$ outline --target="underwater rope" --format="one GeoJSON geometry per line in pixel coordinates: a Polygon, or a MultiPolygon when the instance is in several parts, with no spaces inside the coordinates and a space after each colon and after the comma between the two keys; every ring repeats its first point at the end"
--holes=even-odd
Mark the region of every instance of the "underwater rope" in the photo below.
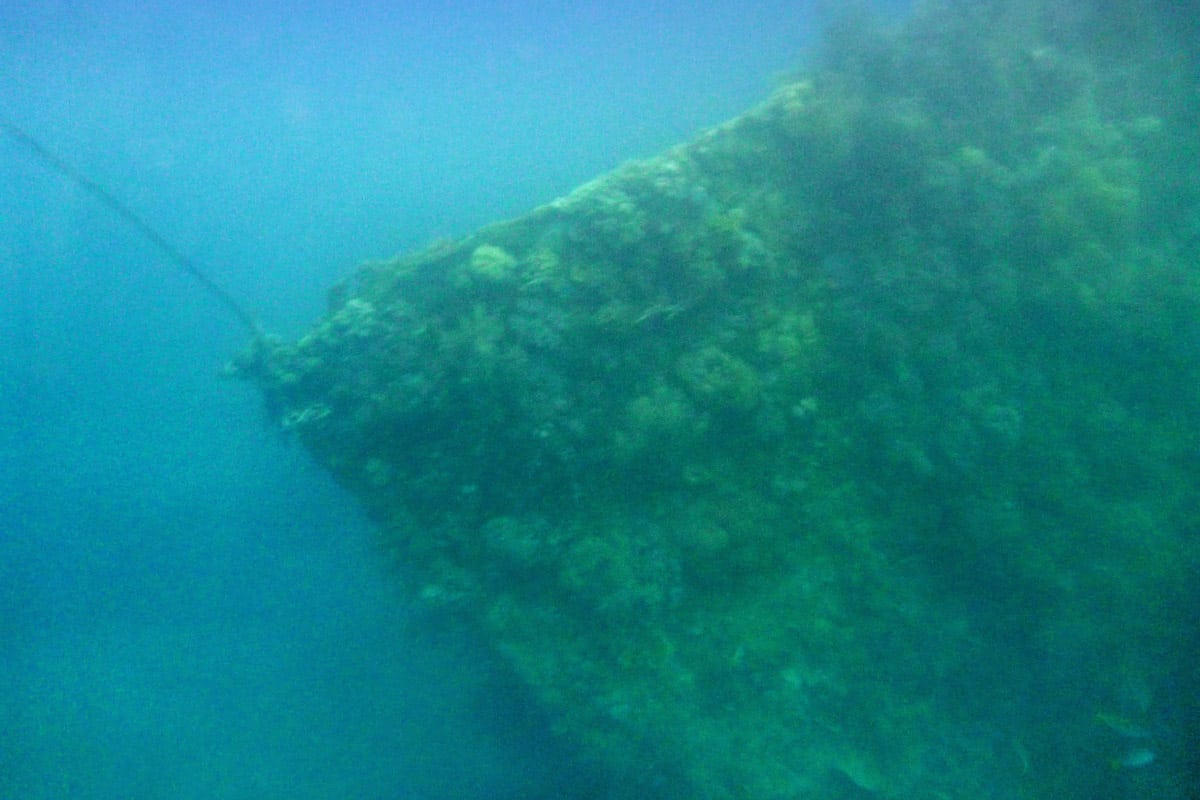
{"type": "Polygon", "coordinates": [[[101,186],[72,167],[17,125],[0,116],[0,128],[29,149],[49,167],[89,193],[135,229],[146,239],[156,246],[177,266],[197,281],[231,311],[257,341],[264,333],[256,320],[240,302],[207,274],[192,260],[181,252],[131,209],[101,186]]]}

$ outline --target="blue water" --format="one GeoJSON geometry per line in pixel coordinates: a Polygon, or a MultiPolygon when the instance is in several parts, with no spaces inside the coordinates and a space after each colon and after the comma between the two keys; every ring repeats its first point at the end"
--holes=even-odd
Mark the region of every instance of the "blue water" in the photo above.
{"type": "MultiPolygon", "coordinates": [[[[522,700],[474,681],[470,643],[446,640],[409,620],[359,509],[297,448],[263,424],[257,396],[217,374],[246,338],[231,315],[94,198],[46,168],[17,142],[0,139],[0,798],[434,798],[583,796],[590,782],[531,720],[511,725],[522,700]]],[[[753,104],[770,90],[773,75],[799,64],[817,29],[812,3],[769,0],[691,4],[600,2],[391,3],[339,4],[114,2],[6,3],[0,13],[0,112],[117,195],[251,307],[269,330],[294,337],[322,310],[324,289],[365,259],[383,257],[529,209],[630,158],[649,155],[753,104]]]]}

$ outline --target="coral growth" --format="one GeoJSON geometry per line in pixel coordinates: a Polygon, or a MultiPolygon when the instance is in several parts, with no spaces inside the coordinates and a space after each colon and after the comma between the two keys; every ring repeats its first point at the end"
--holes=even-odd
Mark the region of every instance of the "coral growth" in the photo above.
{"type": "MultiPolygon", "coordinates": [[[[1115,2],[1138,22],[1127,48],[1094,48],[1092,35],[1115,19],[1106,11],[1071,15],[1007,1],[930,5],[897,31],[835,26],[823,63],[755,109],[657,158],[627,165],[526,216],[391,262],[367,265],[306,337],[256,350],[240,366],[262,388],[272,416],[306,445],[379,519],[387,548],[416,575],[414,597],[481,629],[564,731],[640,796],[701,798],[1109,796],[1111,734],[1093,724],[1098,705],[1119,708],[1129,686],[1143,687],[1147,710],[1194,672],[1197,545],[1195,494],[1200,475],[1200,170],[1195,87],[1171,66],[1200,63],[1194,38],[1176,36],[1161,3],[1115,2]]],[[[1181,798],[1184,729],[1166,729],[1164,755],[1141,773],[1159,798],[1181,798]]]]}

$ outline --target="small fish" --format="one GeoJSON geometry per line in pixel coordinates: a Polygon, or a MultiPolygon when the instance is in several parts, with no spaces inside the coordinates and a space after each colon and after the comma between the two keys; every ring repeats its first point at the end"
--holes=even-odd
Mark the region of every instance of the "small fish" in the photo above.
{"type": "Polygon", "coordinates": [[[1147,766],[1156,760],[1156,753],[1152,750],[1148,748],[1134,748],[1112,762],[1113,769],[1135,769],[1147,766]]]}

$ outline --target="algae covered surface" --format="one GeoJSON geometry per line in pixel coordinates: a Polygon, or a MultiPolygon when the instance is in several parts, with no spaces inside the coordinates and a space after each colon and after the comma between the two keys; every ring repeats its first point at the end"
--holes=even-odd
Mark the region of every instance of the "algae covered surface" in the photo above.
{"type": "Polygon", "coordinates": [[[271,418],[294,435],[372,512],[410,598],[480,632],[563,734],[613,778],[616,796],[679,798],[1192,798],[1197,785],[1200,581],[1200,26],[1185,3],[996,1],[922,6],[897,30],[852,20],[832,27],[820,60],[751,111],[655,158],[626,165],[529,214],[394,260],[368,264],[330,295],[330,311],[298,342],[262,342],[234,366],[262,389],[271,418]]]}

